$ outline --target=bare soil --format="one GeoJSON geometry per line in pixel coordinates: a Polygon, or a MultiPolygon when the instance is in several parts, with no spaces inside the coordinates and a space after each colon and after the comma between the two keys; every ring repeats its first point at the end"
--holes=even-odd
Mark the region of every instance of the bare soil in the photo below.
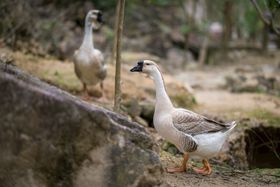
{"type": "Polygon", "coordinates": [[[226,89],[226,77],[236,75],[236,73],[242,71],[243,75],[249,74],[261,71],[265,74],[276,74],[273,76],[279,76],[280,73],[279,64],[280,53],[276,53],[272,56],[263,56],[251,54],[243,58],[237,59],[237,62],[230,62],[230,64],[215,65],[203,67],[198,67],[191,69],[189,69],[176,75],[175,78],[184,84],[192,87],[196,99],[199,105],[196,110],[203,113],[219,115],[223,115],[227,113],[237,118],[244,117],[244,114],[256,109],[262,109],[276,115],[280,115],[280,101],[279,97],[262,93],[231,93],[227,87],[226,89]],[[278,72],[274,70],[278,68],[278,72]]]}
{"type": "MultiPolygon", "coordinates": [[[[195,173],[190,169],[187,170],[187,172],[181,173],[172,174],[165,172],[163,178],[170,186],[175,187],[195,187],[226,186],[226,187],[247,186],[253,187],[260,186],[269,186],[274,187],[279,186],[280,182],[280,176],[278,170],[258,170],[244,171],[236,170],[224,164],[217,163],[212,164],[213,168],[213,172],[210,176],[199,175],[195,173]]],[[[180,164],[181,160],[181,156],[174,156],[166,152],[161,152],[161,160],[164,167],[173,167],[180,164]]]]}

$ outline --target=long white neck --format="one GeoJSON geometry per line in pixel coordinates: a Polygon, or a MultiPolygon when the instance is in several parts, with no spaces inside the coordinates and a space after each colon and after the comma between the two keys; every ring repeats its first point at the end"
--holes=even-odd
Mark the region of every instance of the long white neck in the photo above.
{"type": "Polygon", "coordinates": [[[166,112],[170,112],[173,108],[172,102],[171,101],[168,95],[167,95],[165,87],[163,78],[161,73],[157,68],[155,72],[154,70],[152,74],[151,74],[154,80],[156,89],[156,98],[155,113],[166,112]]]}
{"type": "Polygon", "coordinates": [[[84,36],[83,41],[81,47],[89,49],[94,49],[93,38],[92,28],[92,24],[86,19],[85,24],[84,36]]]}

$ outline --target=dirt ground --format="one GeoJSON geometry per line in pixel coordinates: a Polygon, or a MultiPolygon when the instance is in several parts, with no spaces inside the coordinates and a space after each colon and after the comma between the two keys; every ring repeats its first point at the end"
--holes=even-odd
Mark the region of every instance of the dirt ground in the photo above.
{"type": "MultiPolygon", "coordinates": [[[[228,187],[245,186],[251,187],[264,186],[268,186],[275,187],[280,185],[280,180],[279,171],[269,170],[257,170],[245,171],[235,170],[228,166],[224,164],[218,163],[220,164],[214,163],[213,168],[213,172],[210,176],[206,176],[195,174],[190,168],[184,173],[180,173],[172,174],[165,172],[163,178],[171,187],[209,187],[213,186],[217,187],[224,186],[228,187]]],[[[161,160],[164,167],[173,167],[180,164],[181,160],[181,156],[174,156],[166,152],[161,152],[161,160]]]]}
{"type": "MultiPolygon", "coordinates": [[[[236,60],[239,62],[233,62],[225,64],[212,66],[208,66],[200,68],[189,69],[176,75],[175,78],[176,79],[184,84],[192,87],[196,99],[199,105],[196,109],[203,113],[211,113],[219,116],[228,113],[238,118],[243,117],[246,113],[256,109],[262,109],[270,112],[276,115],[280,115],[280,101],[279,97],[261,93],[231,93],[228,88],[225,88],[226,84],[226,77],[236,75],[236,72],[243,71],[244,75],[263,70],[264,74],[268,71],[270,73],[276,69],[279,64],[280,53],[276,53],[274,57],[257,55],[255,54],[236,60]]],[[[279,71],[277,71],[273,74],[279,78],[279,71]]]]}
{"type": "MultiPolygon", "coordinates": [[[[255,93],[232,93],[224,88],[225,80],[226,76],[234,73],[234,69],[244,67],[244,63],[248,64],[253,63],[262,66],[265,59],[249,57],[251,58],[242,60],[239,63],[221,66],[217,65],[208,67],[189,69],[172,76],[164,73],[164,76],[169,94],[176,94],[179,90],[183,92],[192,91],[198,104],[194,109],[196,112],[213,116],[222,116],[232,120],[238,120],[244,117],[248,117],[248,113],[260,108],[279,116],[280,114],[280,98],[272,95],[255,93]],[[193,90],[188,89],[191,85],[193,90]]],[[[163,180],[173,187],[194,186],[200,186],[204,187],[213,186],[280,186],[280,173],[279,169],[265,169],[245,171],[235,170],[229,166],[213,161],[213,174],[206,176],[199,175],[190,170],[184,173],[171,174],[164,172],[163,180]]],[[[80,97],[82,85],[76,77],[73,70],[73,65],[70,61],[60,61],[49,57],[45,58],[26,55],[19,52],[13,52],[2,49],[1,54],[9,56],[14,60],[15,65],[48,82],[72,93],[80,97]]],[[[129,69],[133,66],[132,62],[136,62],[137,59],[157,58],[148,54],[134,54],[126,53],[124,56],[124,62],[122,70],[123,76],[122,84],[124,100],[133,97],[142,100],[148,100],[153,103],[154,97],[153,81],[141,75],[130,74],[129,69]]],[[[96,100],[89,101],[95,104],[111,109],[113,97],[114,69],[113,65],[108,65],[108,77],[105,81],[105,93],[107,102],[103,103],[96,100]]],[[[160,156],[164,168],[180,164],[181,157],[172,155],[162,150],[160,156]]],[[[279,58],[269,59],[268,64],[276,62],[279,58]]]]}

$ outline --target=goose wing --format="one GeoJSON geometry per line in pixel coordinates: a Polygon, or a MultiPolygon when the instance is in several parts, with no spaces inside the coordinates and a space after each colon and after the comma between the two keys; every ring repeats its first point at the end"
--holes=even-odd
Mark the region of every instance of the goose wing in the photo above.
{"type": "Polygon", "coordinates": [[[198,145],[195,139],[190,135],[183,133],[182,132],[179,136],[179,144],[181,145],[180,150],[182,150],[184,152],[195,152],[193,151],[197,150],[198,145]]]}
{"type": "Polygon", "coordinates": [[[226,130],[229,128],[229,125],[212,120],[205,117],[201,115],[195,113],[188,110],[183,109],[179,109],[172,113],[172,115],[173,123],[175,128],[184,133],[192,136],[200,134],[207,133],[216,132],[226,130]]]}
{"type": "Polygon", "coordinates": [[[104,66],[104,57],[101,51],[97,49],[94,49],[94,53],[95,61],[97,62],[102,66],[104,66]]]}
{"type": "Polygon", "coordinates": [[[79,56],[79,50],[76,50],[74,53],[73,59],[74,63],[74,70],[76,75],[80,80],[81,78],[81,74],[82,74],[77,64],[78,64],[79,59],[80,61],[79,56]]]}
{"type": "Polygon", "coordinates": [[[101,80],[104,80],[106,78],[107,74],[107,69],[105,67],[101,67],[103,68],[97,73],[97,77],[101,80]]]}
{"type": "Polygon", "coordinates": [[[95,62],[99,63],[98,64],[98,67],[94,68],[99,70],[97,71],[96,75],[100,80],[104,80],[105,79],[107,75],[107,71],[106,67],[104,63],[104,58],[103,54],[98,50],[96,49],[94,50],[95,58],[95,62]]]}

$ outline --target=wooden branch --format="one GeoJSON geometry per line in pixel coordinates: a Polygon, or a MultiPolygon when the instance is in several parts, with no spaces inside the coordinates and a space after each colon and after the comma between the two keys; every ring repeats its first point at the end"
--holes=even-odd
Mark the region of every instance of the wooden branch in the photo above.
{"type": "Polygon", "coordinates": [[[271,26],[276,35],[280,37],[280,31],[277,27],[276,29],[275,25],[273,21],[271,22],[271,26]]]}
{"type": "Polygon", "coordinates": [[[259,15],[261,19],[265,24],[270,26],[271,24],[270,20],[267,20],[264,15],[261,9],[256,1],[257,0],[250,0],[252,4],[253,4],[259,15]]]}
{"type": "Polygon", "coordinates": [[[280,37],[280,30],[277,28],[275,26],[271,17],[270,20],[266,19],[261,9],[256,1],[257,0],[250,0],[251,2],[254,6],[258,13],[260,18],[263,22],[265,24],[274,31],[275,34],[280,37]]]}
{"type": "Polygon", "coordinates": [[[114,107],[114,111],[116,112],[120,112],[121,94],[121,43],[123,27],[124,13],[125,4],[125,0],[118,0],[118,11],[116,14],[117,18],[117,23],[116,25],[117,27],[115,35],[116,39],[115,41],[116,43],[115,48],[116,46],[116,60],[115,65],[116,63],[115,78],[115,90],[114,107]]]}

